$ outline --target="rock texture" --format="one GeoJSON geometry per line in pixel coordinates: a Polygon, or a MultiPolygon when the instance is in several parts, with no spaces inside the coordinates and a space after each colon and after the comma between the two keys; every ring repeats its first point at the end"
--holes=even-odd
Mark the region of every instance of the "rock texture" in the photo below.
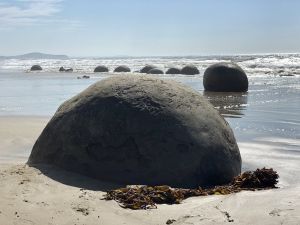
{"type": "Polygon", "coordinates": [[[177,68],[169,68],[166,72],[166,74],[181,74],[181,70],[177,68]]]}
{"type": "Polygon", "coordinates": [[[94,70],[94,72],[109,72],[109,69],[105,66],[97,66],[94,70]]]}
{"type": "Polygon", "coordinates": [[[197,67],[193,65],[188,65],[186,66],[181,69],[181,74],[190,75],[195,75],[200,73],[197,67]]]}
{"type": "Polygon", "coordinates": [[[161,70],[156,68],[150,70],[149,69],[148,74],[163,74],[165,73],[161,70]]]}
{"type": "Polygon", "coordinates": [[[194,187],[221,184],[228,182],[241,171],[241,157],[232,131],[227,123],[204,97],[190,88],[170,80],[164,80],[144,75],[124,75],[105,79],[96,83],[81,93],[62,104],[45,128],[33,147],[28,163],[33,166],[40,163],[45,164],[53,164],[61,168],[102,180],[123,184],[169,185],[176,187],[194,187]]]}
{"type": "Polygon", "coordinates": [[[151,69],[155,69],[156,67],[151,65],[147,65],[141,69],[140,72],[141,73],[148,73],[151,69]]]}
{"type": "Polygon", "coordinates": [[[30,70],[33,71],[38,71],[42,70],[42,67],[39,65],[33,65],[30,70]]]}
{"type": "Polygon", "coordinates": [[[126,66],[119,66],[115,68],[114,71],[115,72],[131,72],[130,68],[126,66]]]}
{"type": "Polygon", "coordinates": [[[217,63],[207,68],[204,74],[203,81],[203,83],[205,90],[209,91],[224,92],[244,92],[248,90],[248,79],[246,74],[241,67],[234,63],[217,63]]]}

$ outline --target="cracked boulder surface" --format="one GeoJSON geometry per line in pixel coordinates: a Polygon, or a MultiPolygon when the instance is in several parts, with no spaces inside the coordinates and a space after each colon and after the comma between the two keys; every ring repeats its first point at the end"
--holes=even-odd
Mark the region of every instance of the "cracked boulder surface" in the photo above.
{"type": "Polygon", "coordinates": [[[101,80],[61,105],[36,142],[29,158],[28,164],[34,166],[40,164],[52,164],[66,170],[78,173],[101,180],[127,185],[137,184],[154,185],[169,185],[175,187],[188,187],[209,186],[227,183],[241,172],[241,159],[239,150],[232,131],[228,124],[205,98],[197,92],[190,88],[171,80],[164,80],[144,75],[122,75],[101,80]]]}

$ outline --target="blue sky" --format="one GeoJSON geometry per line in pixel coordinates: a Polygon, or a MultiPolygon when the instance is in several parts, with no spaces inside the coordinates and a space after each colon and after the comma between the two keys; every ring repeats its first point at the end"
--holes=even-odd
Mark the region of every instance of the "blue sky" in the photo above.
{"type": "Polygon", "coordinates": [[[130,55],[135,56],[158,55],[197,55],[220,54],[275,53],[300,52],[300,0],[294,0],[159,0],[0,0],[0,55],[13,55],[36,51],[49,53],[66,54],[73,56],[107,56],[130,55]]]}

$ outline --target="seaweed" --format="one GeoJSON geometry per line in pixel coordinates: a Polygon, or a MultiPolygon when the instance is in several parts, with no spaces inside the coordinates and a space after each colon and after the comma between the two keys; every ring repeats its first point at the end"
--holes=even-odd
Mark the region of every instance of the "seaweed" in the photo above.
{"type": "Polygon", "coordinates": [[[118,202],[121,207],[135,210],[142,209],[150,209],[157,208],[157,204],[179,204],[186,198],[198,196],[217,195],[226,195],[239,192],[243,190],[249,190],[253,191],[258,190],[262,190],[275,188],[279,177],[276,171],[271,168],[269,169],[263,168],[252,171],[247,171],[234,178],[232,182],[226,185],[203,189],[200,187],[196,189],[190,189],[172,188],[166,185],[158,186],[131,186],[114,190],[108,191],[104,197],[105,200],[114,200],[118,202]]]}

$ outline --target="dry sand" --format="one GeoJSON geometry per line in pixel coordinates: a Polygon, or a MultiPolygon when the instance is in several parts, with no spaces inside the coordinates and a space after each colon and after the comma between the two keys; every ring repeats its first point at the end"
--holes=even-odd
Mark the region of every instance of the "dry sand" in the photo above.
{"type": "Polygon", "coordinates": [[[166,224],[167,220],[172,219],[176,220],[171,224],[245,224],[274,225],[278,224],[300,225],[300,185],[295,185],[274,190],[260,191],[256,192],[246,191],[225,196],[218,196],[196,197],[188,199],[177,205],[159,205],[157,209],[136,211],[120,208],[117,202],[101,200],[104,194],[103,190],[115,187],[110,184],[101,182],[51,167],[43,166],[38,169],[24,165],[26,159],[35,140],[47,122],[47,118],[2,118],[0,120],[0,155],[2,159],[0,166],[0,225],[84,225],[96,224],[113,225],[126,224],[131,225],[166,224]],[[3,163],[6,155],[13,153],[9,159],[9,163],[3,163]]]}

